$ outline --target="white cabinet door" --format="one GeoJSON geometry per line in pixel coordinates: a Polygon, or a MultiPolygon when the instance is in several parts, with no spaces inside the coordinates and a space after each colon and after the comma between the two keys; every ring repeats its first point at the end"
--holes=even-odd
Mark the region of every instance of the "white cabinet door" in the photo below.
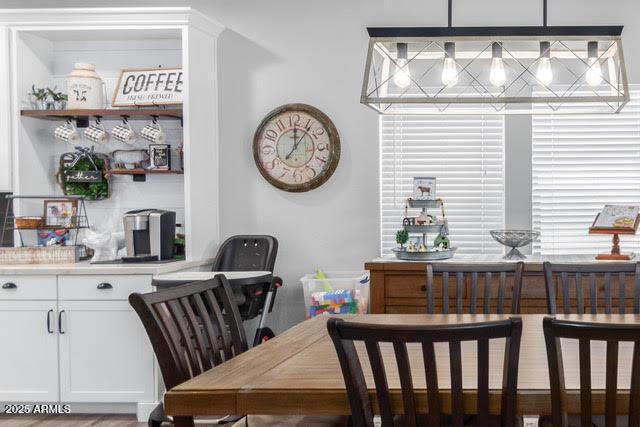
{"type": "Polygon", "coordinates": [[[0,352],[0,401],[49,402],[58,401],[58,361],[56,311],[56,301],[0,301],[0,344],[2,348],[0,352]]]}
{"type": "Polygon", "coordinates": [[[154,356],[145,331],[137,315],[126,301],[62,301],[58,302],[61,315],[61,328],[59,332],[60,358],[60,401],[65,402],[149,402],[153,400],[154,368],[154,356]]]}

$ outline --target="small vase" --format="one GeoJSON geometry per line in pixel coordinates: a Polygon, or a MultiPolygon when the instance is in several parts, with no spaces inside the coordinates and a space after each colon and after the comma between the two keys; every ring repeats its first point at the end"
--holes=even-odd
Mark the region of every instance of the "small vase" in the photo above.
{"type": "Polygon", "coordinates": [[[33,110],[46,110],[47,108],[47,104],[45,100],[40,100],[36,99],[30,101],[33,110]]]}

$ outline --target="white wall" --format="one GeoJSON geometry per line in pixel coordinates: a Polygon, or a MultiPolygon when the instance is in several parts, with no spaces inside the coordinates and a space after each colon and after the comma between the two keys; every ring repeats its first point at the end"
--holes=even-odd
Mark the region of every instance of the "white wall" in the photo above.
{"type": "MultiPolygon", "coordinates": [[[[222,22],[228,28],[220,38],[220,168],[221,232],[223,237],[238,233],[268,233],[277,236],[281,245],[276,269],[285,278],[285,287],[278,299],[280,318],[276,319],[279,330],[303,318],[301,291],[297,279],[317,266],[327,269],[360,269],[365,261],[378,255],[378,119],[374,113],[358,103],[367,41],[365,26],[390,25],[446,26],[446,0],[236,0],[202,0],[198,1],[138,0],[138,6],[190,5],[222,22]],[[253,132],[263,116],[276,106],[291,102],[305,102],[320,108],[332,118],[342,137],[342,156],[336,173],[324,186],[305,194],[289,194],[273,188],[261,178],[253,163],[251,148],[253,132]]],[[[624,41],[629,74],[632,82],[640,60],[640,3],[632,0],[558,0],[550,2],[549,25],[625,24],[624,41]]],[[[526,227],[530,222],[530,169],[519,168],[530,158],[530,127],[526,118],[507,122],[507,225],[526,227]]],[[[454,25],[539,25],[542,21],[540,0],[454,0],[454,25]]],[[[3,0],[2,7],[45,7],[52,3],[47,0],[3,0]]],[[[55,6],[105,6],[103,1],[61,1],[55,6]]],[[[110,0],[109,6],[128,5],[128,1],[110,0]]]]}

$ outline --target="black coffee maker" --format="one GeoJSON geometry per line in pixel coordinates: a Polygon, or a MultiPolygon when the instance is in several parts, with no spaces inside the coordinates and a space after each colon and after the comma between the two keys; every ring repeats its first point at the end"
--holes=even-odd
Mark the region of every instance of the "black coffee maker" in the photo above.
{"type": "Polygon", "coordinates": [[[122,258],[123,262],[143,262],[165,260],[172,259],[174,254],[174,248],[176,221],[176,213],[172,211],[161,210],[157,209],[144,209],[126,212],[123,218],[125,241],[127,256],[122,258]]]}

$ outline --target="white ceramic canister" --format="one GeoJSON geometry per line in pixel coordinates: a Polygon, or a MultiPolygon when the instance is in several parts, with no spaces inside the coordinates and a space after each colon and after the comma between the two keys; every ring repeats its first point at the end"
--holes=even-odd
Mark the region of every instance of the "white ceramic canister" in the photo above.
{"type": "Polygon", "coordinates": [[[100,109],[104,108],[105,91],[104,82],[96,72],[94,64],[82,63],[75,63],[74,68],[71,73],[67,76],[67,86],[68,98],[67,109],[100,109]]]}

